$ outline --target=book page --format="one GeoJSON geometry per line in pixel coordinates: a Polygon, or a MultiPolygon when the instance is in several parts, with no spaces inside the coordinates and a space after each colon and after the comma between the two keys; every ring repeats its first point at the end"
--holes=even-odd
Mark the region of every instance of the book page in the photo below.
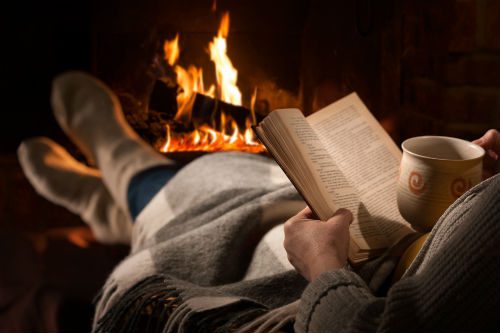
{"type": "Polygon", "coordinates": [[[402,153],[396,145],[355,93],[353,93],[333,104],[313,114],[307,118],[325,148],[335,161],[341,171],[357,190],[363,203],[379,229],[392,244],[407,234],[413,232],[409,224],[403,219],[398,210],[396,198],[397,180],[402,153]]]}
{"type": "MultiPolygon", "coordinates": [[[[350,227],[350,231],[351,237],[355,240],[358,247],[362,249],[384,248],[389,245],[386,239],[379,229],[360,198],[358,192],[346,178],[346,177],[337,165],[306,119],[300,111],[287,109],[274,111],[271,117],[279,117],[281,122],[276,122],[283,125],[282,131],[287,131],[287,135],[296,145],[300,152],[299,156],[306,156],[300,162],[308,164],[308,170],[312,170],[314,174],[314,178],[318,181],[320,187],[324,187],[324,193],[321,195],[328,197],[328,204],[331,209],[325,216],[318,216],[322,219],[325,220],[333,215],[338,208],[345,208],[350,210],[354,214],[354,219],[350,227]]],[[[311,180],[305,178],[306,183],[311,180]]],[[[293,163],[296,161],[290,161],[287,163],[293,163]]],[[[275,137],[274,140],[279,139],[275,137]]]]}

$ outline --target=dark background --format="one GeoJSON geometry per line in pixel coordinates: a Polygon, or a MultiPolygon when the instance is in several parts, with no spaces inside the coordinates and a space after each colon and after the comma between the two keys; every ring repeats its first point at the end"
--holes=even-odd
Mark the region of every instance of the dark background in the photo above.
{"type": "Polygon", "coordinates": [[[34,135],[60,135],[50,114],[49,97],[51,79],[59,72],[70,69],[91,70],[92,58],[91,36],[92,4],[88,1],[46,1],[42,2],[29,0],[20,2],[13,2],[1,10],[1,39],[2,43],[1,60],[1,76],[2,116],[0,134],[0,152],[13,152],[22,139],[34,135]]]}

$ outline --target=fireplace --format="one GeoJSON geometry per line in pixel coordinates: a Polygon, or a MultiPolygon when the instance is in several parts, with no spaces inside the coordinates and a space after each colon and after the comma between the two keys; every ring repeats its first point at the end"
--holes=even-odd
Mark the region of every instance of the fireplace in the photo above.
{"type": "MultiPolygon", "coordinates": [[[[486,32],[499,27],[488,8],[498,6],[488,1],[443,1],[439,2],[358,0],[349,2],[303,1],[244,2],[218,1],[197,1],[153,3],[133,9],[136,19],[130,22],[130,7],[120,6],[100,13],[94,22],[94,71],[127,97],[133,96],[145,113],[155,80],[151,64],[161,51],[164,41],[179,36],[182,52],[178,63],[186,68],[193,64],[203,69],[205,82],[214,82],[215,72],[208,53],[208,43],[216,36],[220,21],[225,12],[230,14],[230,32],[227,38],[227,53],[238,72],[238,86],[242,94],[244,107],[251,109],[251,96],[257,92],[254,108],[258,116],[276,108],[298,107],[308,114],[355,90],[396,141],[415,135],[438,134],[464,137],[470,139],[478,136],[488,128],[499,125],[499,82],[495,72],[500,66],[499,41],[486,32]]],[[[131,122],[138,128],[152,127],[155,138],[167,135],[164,124],[160,126],[151,118],[148,123],[137,121],[138,115],[130,115],[131,122]]]]}
{"type": "MultiPolygon", "coordinates": [[[[230,15],[230,31],[227,40],[227,53],[238,74],[237,88],[241,91],[242,103],[251,113],[250,119],[254,122],[275,108],[298,107],[309,113],[351,91],[347,67],[325,59],[334,52],[345,64],[352,54],[345,55],[331,47],[322,54],[315,39],[329,45],[334,32],[333,41],[351,39],[352,35],[342,35],[344,22],[338,22],[330,30],[316,23],[320,17],[314,17],[327,10],[332,13],[354,9],[342,4],[325,9],[321,3],[276,1],[270,4],[263,1],[247,2],[201,1],[188,3],[163,3],[156,8],[142,9],[140,16],[150,17],[150,26],[142,25],[132,32],[113,31],[113,27],[105,15],[95,23],[98,33],[94,41],[96,73],[112,84],[126,100],[124,104],[139,110],[127,112],[132,124],[151,141],[163,136],[168,137],[172,130],[161,121],[162,115],[157,116],[153,109],[159,104],[155,82],[159,73],[151,65],[162,52],[165,41],[180,43],[181,57],[175,65],[185,69],[193,65],[203,70],[207,91],[209,82],[215,82],[216,74],[208,52],[208,45],[215,36],[225,15],[230,15]],[[148,108],[152,93],[154,98],[153,108],[148,108]],[[124,60],[119,54],[129,54],[124,60]],[[337,73],[330,78],[329,73],[337,73]],[[322,61],[313,60],[316,56],[322,61]]],[[[368,52],[366,58],[377,58],[372,36],[368,42],[360,35],[359,45],[366,44],[368,52]]],[[[249,127],[249,122],[240,124],[240,136],[247,137],[249,127]]],[[[117,12],[114,21],[127,20],[127,13],[117,12]]],[[[227,120],[229,136],[234,133],[232,123],[227,120]]],[[[356,74],[352,77],[369,79],[373,74],[368,75],[356,74]]],[[[351,64],[349,70],[363,71],[355,64],[351,64]]],[[[173,96],[164,89],[165,100],[173,96]]],[[[366,8],[359,8],[360,16],[365,15],[366,8]]],[[[364,63],[358,51],[358,63],[364,63]]],[[[326,15],[324,25],[332,20],[326,15]]],[[[162,105],[173,106],[167,100],[162,105]]],[[[156,143],[158,149],[166,147],[156,143]]]]}
{"type": "MultiPolygon", "coordinates": [[[[124,101],[126,115],[138,132],[160,151],[189,150],[206,150],[234,150],[260,152],[264,149],[256,139],[250,127],[275,107],[300,107],[300,39],[304,21],[303,4],[288,5],[284,2],[273,4],[271,10],[258,10],[255,4],[225,4],[221,1],[182,3],[164,3],[153,9],[144,9],[144,17],[154,12],[150,26],[139,28],[135,35],[143,37],[142,41],[112,30],[108,20],[96,21],[97,30],[101,32],[95,40],[96,58],[95,69],[98,74],[112,84],[124,101]],[[116,40],[121,40],[127,53],[136,54],[120,63],[116,63],[117,45],[116,40]],[[279,7],[287,8],[288,12],[279,13],[279,7]],[[132,73],[122,68],[137,68],[132,73]],[[144,45],[142,49],[131,47],[138,44],[144,45]],[[156,15],[162,11],[166,15],[156,15]]],[[[270,7],[262,2],[263,9],[270,7]]],[[[115,15],[119,21],[121,15],[115,15]]]]}

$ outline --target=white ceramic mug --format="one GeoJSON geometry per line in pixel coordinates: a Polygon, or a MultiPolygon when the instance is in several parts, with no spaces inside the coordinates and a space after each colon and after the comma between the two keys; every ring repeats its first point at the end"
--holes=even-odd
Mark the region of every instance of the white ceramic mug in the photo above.
{"type": "Polygon", "coordinates": [[[457,198],[482,180],[482,162],[485,151],[480,146],[464,140],[456,138],[439,136],[422,136],[408,139],[402,143],[403,155],[400,167],[397,195],[398,208],[401,214],[417,231],[429,231],[443,213],[457,198]]]}

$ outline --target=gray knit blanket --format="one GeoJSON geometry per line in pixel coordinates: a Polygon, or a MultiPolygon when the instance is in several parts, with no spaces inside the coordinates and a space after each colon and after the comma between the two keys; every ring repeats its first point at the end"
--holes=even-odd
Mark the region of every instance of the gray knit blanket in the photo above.
{"type": "MultiPolygon", "coordinates": [[[[292,332],[300,298],[308,282],[295,271],[288,261],[283,245],[283,222],[306,206],[286,176],[275,162],[267,157],[242,153],[216,153],[199,158],[186,166],[158,193],[139,215],[133,227],[131,254],[115,268],[97,297],[94,324],[94,332],[292,332]]],[[[366,264],[357,272],[373,292],[383,289],[385,282],[397,263],[398,254],[416,238],[408,237],[377,259],[366,264]]]]}
{"type": "Polygon", "coordinates": [[[500,222],[500,174],[471,189],[455,202],[440,218],[417,257],[402,279],[387,289],[390,275],[398,261],[398,256],[413,239],[404,239],[386,252],[382,257],[367,263],[357,273],[344,269],[325,273],[309,284],[295,272],[288,262],[282,245],[283,237],[282,223],[305,205],[278,166],[265,157],[238,153],[219,153],[200,158],[182,169],[145,208],[134,225],[131,253],[111,274],[97,299],[94,332],[293,332],[360,332],[499,331],[498,311],[500,304],[499,266],[500,222]]]}
{"type": "Polygon", "coordinates": [[[267,157],[241,153],[216,153],[199,158],[186,166],[154,197],[137,218],[133,229],[131,253],[112,272],[97,298],[94,326],[94,332],[223,332],[234,331],[255,319],[274,312],[283,313],[274,329],[288,330],[293,326],[293,315],[289,315],[294,303],[300,296],[307,284],[288,262],[282,245],[283,239],[282,223],[306,206],[279,167],[267,157]]]}

